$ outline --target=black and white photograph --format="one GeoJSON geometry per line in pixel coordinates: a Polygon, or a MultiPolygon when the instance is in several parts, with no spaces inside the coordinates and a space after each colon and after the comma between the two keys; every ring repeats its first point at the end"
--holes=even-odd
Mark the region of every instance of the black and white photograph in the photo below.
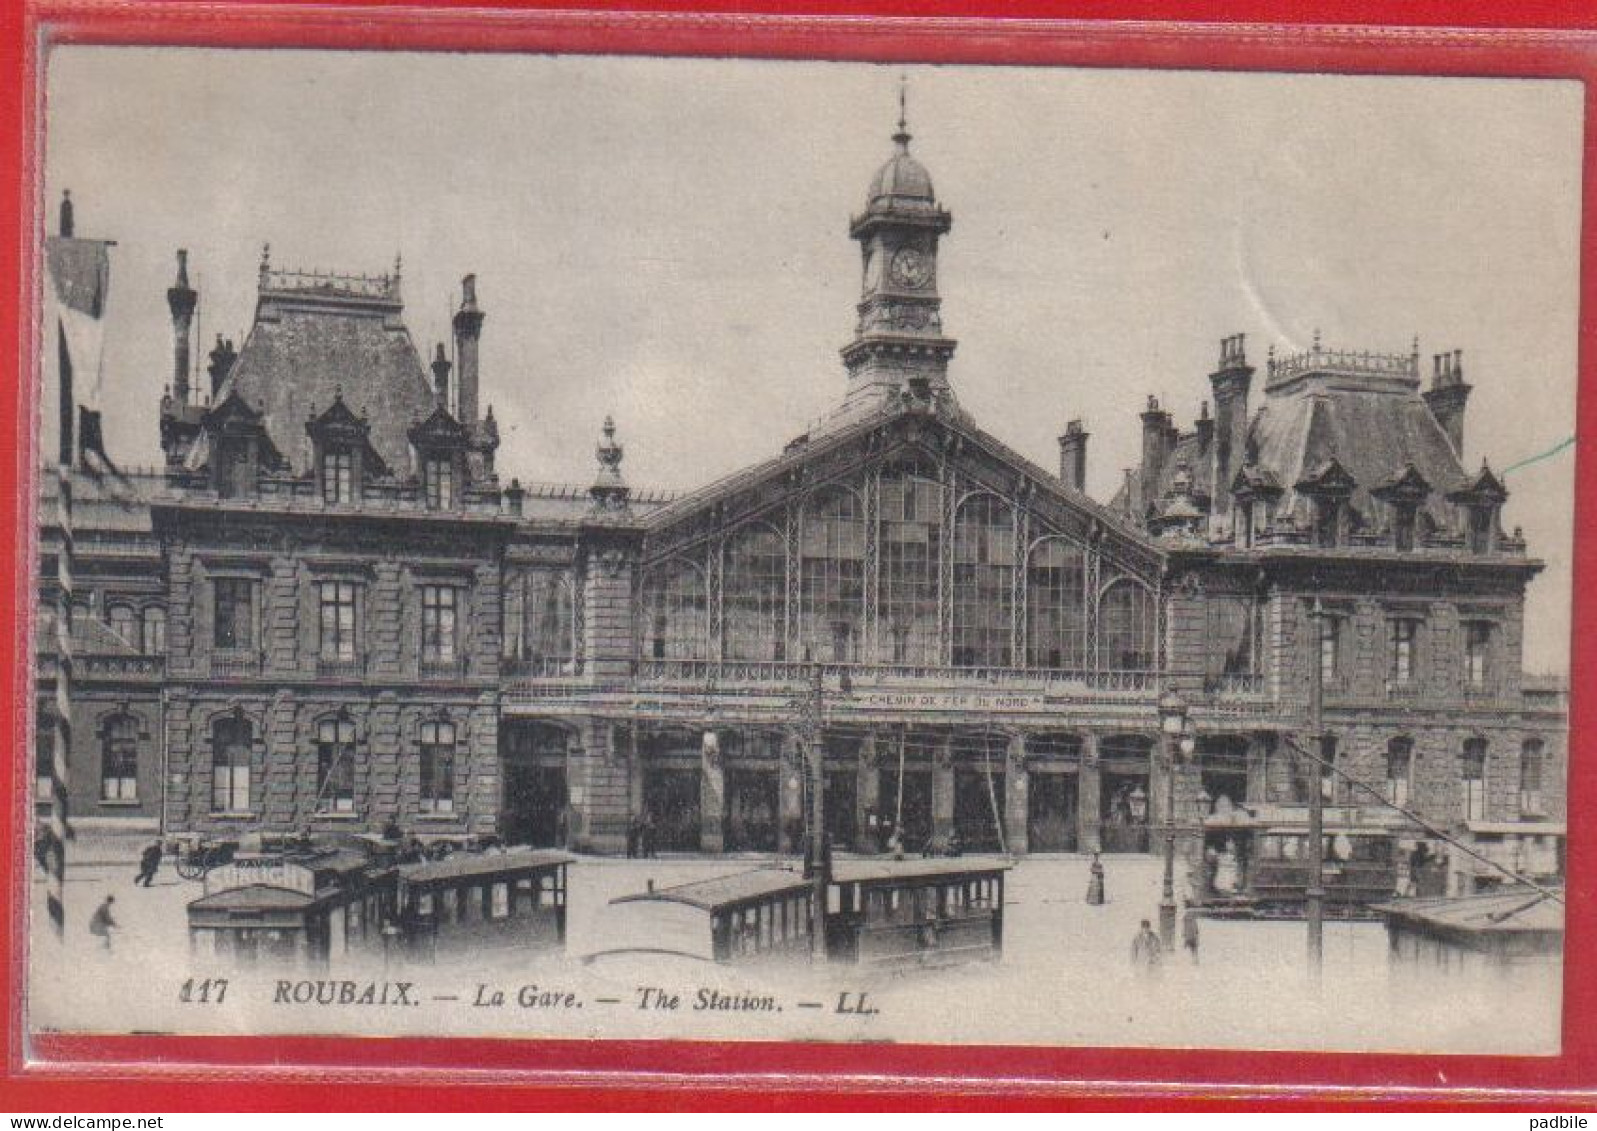
{"type": "Polygon", "coordinates": [[[1583,86],[1566,80],[537,54],[53,45],[44,58],[36,260],[35,482],[23,485],[35,601],[25,1023],[32,1033],[643,1039],[1556,1055],[1561,1048],[1583,86]]]}

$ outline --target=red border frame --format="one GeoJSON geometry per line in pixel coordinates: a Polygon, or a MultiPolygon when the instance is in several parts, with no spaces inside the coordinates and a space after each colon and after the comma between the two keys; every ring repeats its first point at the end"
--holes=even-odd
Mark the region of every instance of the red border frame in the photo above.
{"type": "MultiPolygon", "coordinates": [[[[1262,1103],[1294,1107],[1597,1106],[1597,967],[1584,959],[1597,939],[1596,856],[1582,826],[1569,841],[1571,877],[1562,1055],[1552,1058],[1470,1057],[999,1047],[872,1046],[867,1056],[849,1045],[316,1038],[44,1038],[32,1050],[55,1064],[26,1063],[21,1045],[20,955],[12,953],[27,906],[22,757],[12,764],[13,803],[0,810],[0,840],[11,931],[0,932],[0,975],[7,1003],[0,1108],[56,1110],[482,1109],[535,1106],[638,1108],[990,1108],[999,1096],[1007,1106],[1232,1107],[1262,1103]]],[[[31,311],[38,175],[34,142],[41,104],[35,83],[44,22],[57,42],[703,55],[1302,71],[1560,77],[1587,82],[1581,282],[1579,436],[1597,427],[1597,404],[1584,380],[1597,340],[1597,134],[1597,33],[1571,30],[1597,21],[1580,3],[1524,5],[1352,0],[1292,14],[1297,23],[1269,27],[1235,21],[1281,17],[1260,0],[1145,0],[1132,12],[1114,0],[1093,0],[1068,12],[1043,0],[983,0],[917,6],[913,0],[813,3],[804,17],[792,0],[698,0],[699,13],[625,12],[598,0],[586,12],[519,10],[497,0],[470,11],[441,4],[425,10],[343,0],[343,6],[42,3],[0,11],[0,160],[21,173],[15,191],[0,197],[0,309],[31,311]],[[1041,17],[1130,15],[1138,21],[1047,23],[1041,17]],[[1151,19],[1228,20],[1222,23],[1152,24],[1151,19]],[[1490,31],[1493,20],[1541,30],[1490,31]]],[[[1597,605],[1585,554],[1597,550],[1597,472],[1583,453],[1577,463],[1573,687],[1582,687],[1597,658],[1597,605]]],[[[0,530],[19,530],[3,554],[14,583],[0,592],[0,639],[19,639],[31,600],[33,547],[31,492],[0,493],[0,530]]],[[[1571,705],[1570,812],[1587,813],[1597,801],[1597,777],[1582,767],[1597,745],[1576,739],[1597,723],[1597,708],[1578,692],[1571,705]]],[[[13,707],[13,750],[27,749],[28,649],[0,667],[0,692],[13,707]]],[[[20,482],[30,481],[34,440],[15,425],[31,417],[31,391],[23,387],[8,407],[20,482]]],[[[0,351],[32,373],[31,318],[0,319],[0,351]]]]}

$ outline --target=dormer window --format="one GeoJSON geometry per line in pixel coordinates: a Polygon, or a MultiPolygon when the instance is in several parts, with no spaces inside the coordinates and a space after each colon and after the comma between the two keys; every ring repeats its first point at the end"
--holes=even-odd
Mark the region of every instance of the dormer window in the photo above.
{"type": "Polygon", "coordinates": [[[1470,553],[1480,555],[1490,554],[1492,548],[1493,512],[1489,507],[1477,506],[1468,509],[1468,543],[1470,553]]]}
{"type": "Polygon", "coordinates": [[[426,460],[424,466],[424,478],[427,506],[429,510],[444,510],[452,508],[454,504],[454,467],[452,459],[446,456],[433,456],[426,460]]]}
{"type": "Polygon", "coordinates": [[[223,498],[247,497],[254,494],[256,479],[256,468],[250,446],[245,440],[224,440],[219,446],[217,458],[217,494],[223,498]]]}
{"type": "Polygon", "coordinates": [[[324,502],[333,505],[348,505],[354,503],[354,454],[349,448],[333,448],[324,452],[322,458],[322,492],[324,502]]]}
{"type": "Polygon", "coordinates": [[[1394,547],[1401,552],[1414,551],[1417,516],[1417,509],[1413,504],[1400,504],[1394,505],[1393,524],[1394,547]]]}
{"type": "Polygon", "coordinates": [[[1315,503],[1315,520],[1316,544],[1323,548],[1333,548],[1340,544],[1340,535],[1342,506],[1340,501],[1335,499],[1320,499],[1315,503]]]}

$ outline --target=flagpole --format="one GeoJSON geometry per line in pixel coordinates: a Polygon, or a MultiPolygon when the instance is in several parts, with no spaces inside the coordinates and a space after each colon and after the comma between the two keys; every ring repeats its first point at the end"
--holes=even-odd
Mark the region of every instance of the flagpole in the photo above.
{"type": "Polygon", "coordinates": [[[65,887],[66,844],[72,834],[69,822],[69,793],[72,738],[72,686],[74,667],[71,633],[71,615],[73,604],[73,558],[74,552],[71,441],[69,434],[63,440],[63,452],[57,466],[58,495],[57,508],[60,539],[57,556],[55,727],[50,776],[51,799],[49,851],[47,863],[49,875],[48,912],[56,937],[64,941],[66,905],[65,887]]]}

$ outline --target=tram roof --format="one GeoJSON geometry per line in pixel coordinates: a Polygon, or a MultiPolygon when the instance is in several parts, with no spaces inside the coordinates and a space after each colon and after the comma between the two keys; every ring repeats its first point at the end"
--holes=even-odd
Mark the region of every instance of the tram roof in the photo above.
{"type": "Polygon", "coordinates": [[[224,890],[196,899],[188,904],[189,910],[216,911],[247,910],[253,911],[288,910],[302,910],[316,903],[318,898],[298,891],[261,884],[224,890]]]}
{"type": "Polygon", "coordinates": [[[404,865],[397,869],[402,880],[412,884],[464,879],[544,869],[570,863],[576,858],[570,854],[556,850],[531,850],[500,853],[455,853],[441,859],[404,865]]]}
{"type": "Polygon", "coordinates": [[[1564,908],[1542,893],[1518,886],[1506,890],[1463,896],[1408,899],[1377,905],[1375,909],[1392,920],[1422,929],[1469,933],[1562,932],[1564,928],[1564,908]]]}
{"type": "Polygon", "coordinates": [[[808,893],[811,883],[797,872],[772,868],[762,868],[675,886],[621,896],[611,900],[612,904],[646,901],[670,902],[679,903],[712,912],[727,906],[790,894],[808,893]]]}
{"type": "Polygon", "coordinates": [[[900,861],[866,860],[839,861],[834,864],[832,878],[837,883],[891,884],[896,882],[961,876],[990,875],[1006,871],[1013,865],[1004,858],[958,857],[939,857],[900,861]]]}

